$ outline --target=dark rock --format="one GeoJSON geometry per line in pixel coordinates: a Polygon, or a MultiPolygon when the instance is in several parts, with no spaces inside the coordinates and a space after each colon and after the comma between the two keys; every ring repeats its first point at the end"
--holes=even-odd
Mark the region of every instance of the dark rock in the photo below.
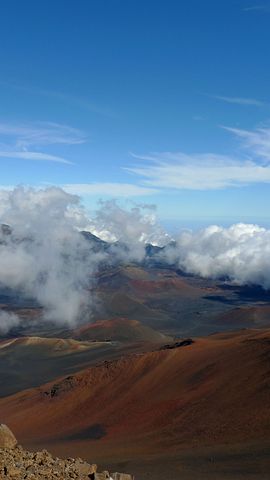
{"type": "Polygon", "coordinates": [[[165,350],[178,348],[188,346],[194,343],[195,343],[193,339],[187,338],[189,339],[185,339],[181,341],[180,341],[170,344],[163,345],[160,349],[161,350],[165,350]]]}

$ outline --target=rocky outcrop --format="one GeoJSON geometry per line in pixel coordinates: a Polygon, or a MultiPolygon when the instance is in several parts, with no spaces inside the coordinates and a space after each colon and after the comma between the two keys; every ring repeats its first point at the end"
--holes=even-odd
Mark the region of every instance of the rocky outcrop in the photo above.
{"type": "Polygon", "coordinates": [[[17,445],[17,441],[15,437],[11,431],[6,425],[2,424],[0,424],[0,448],[13,448],[17,445]]]}
{"type": "Polygon", "coordinates": [[[46,450],[36,452],[32,452],[25,450],[17,444],[16,438],[7,426],[0,424],[0,478],[4,480],[72,480],[134,480],[133,475],[114,473],[110,475],[107,471],[97,473],[97,465],[88,463],[79,458],[69,458],[65,459],[55,458],[46,450]]]}
{"type": "Polygon", "coordinates": [[[189,346],[193,344],[194,342],[195,341],[189,338],[187,339],[183,339],[185,340],[180,341],[170,344],[162,345],[164,346],[160,347],[160,350],[163,350],[174,349],[189,346]]]}

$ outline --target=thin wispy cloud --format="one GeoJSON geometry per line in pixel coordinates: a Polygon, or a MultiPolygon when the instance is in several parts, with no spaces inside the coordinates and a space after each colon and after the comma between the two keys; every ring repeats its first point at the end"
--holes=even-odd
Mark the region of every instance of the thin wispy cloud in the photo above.
{"type": "Polygon", "coordinates": [[[28,86],[20,85],[5,81],[1,81],[0,84],[8,88],[11,88],[27,94],[50,98],[58,102],[66,104],[84,110],[106,117],[111,118],[116,118],[117,114],[110,109],[110,108],[97,105],[93,102],[89,101],[89,99],[75,95],[70,94],[61,92],[56,90],[50,90],[42,88],[38,88],[33,86],[28,86]]]}
{"type": "MultiPolygon", "coordinates": [[[[211,190],[248,185],[254,183],[270,183],[270,166],[259,165],[252,161],[241,161],[224,156],[215,154],[208,154],[186,155],[182,153],[156,153],[151,158],[151,164],[126,168],[126,170],[141,177],[143,185],[151,187],[167,189],[211,190]]],[[[148,156],[145,157],[141,156],[141,160],[150,160],[148,156]]]]}
{"type": "Polygon", "coordinates": [[[239,137],[242,141],[242,145],[250,154],[255,155],[260,158],[267,162],[270,162],[270,128],[265,127],[261,127],[254,130],[253,131],[235,128],[227,127],[221,127],[239,137]]]}
{"type": "Polygon", "coordinates": [[[206,120],[204,119],[206,118],[200,115],[193,115],[192,118],[194,121],[198,121],[198,122],[206,120]]]}
{"type": "Polygon", "coordinates": [[[140,162],[131,167],[125,168],[128,172],[134,174],[140,178],[140,183],[144,186],[153,188],[166,189],[212,190],[251,185],[257,183],[270,183],[270,128],[259,128],[253,131],[249,131],[224,127],[243,141],[243,154],[228,156],[212,153],[202,153],[190,155],[180,152],[173,152],[155,153],[148,155],[134,155],[132,156],[140,162]]]}
{"type": "Polygon", "coordinates": [[[77,145],[86,142],[87,138],[84,132],[69,126],[60,124],[53,122],[42,122],[15,124],[4,123],[0,123],[0,158],[8,158],[37,161],[45,161],[66,164],[74,164],[71,161],[58,155],[52,153],[39,150],[53,145],[77,145]]]}
{"type": "Polygon", "coordinates": [[[104,183],[96,183],[74,184],[69,184],[61,185],[62,188],[69,193],[73,194],[82,195],[97,195],[115,197],[131,197],[148,195],[152,195],[158,192],[158,190],[153,188],[147,188],[142,186],[129,183],[112,183],[106,182],[104,183]]]}
{"type": "Polygon", "coordinates": [[[73,165],[74,163],[59,156],[52,155],[44,153],[39,152],[27,151],[0,151],[0,157],[3,158],[7,158],[25,160],[53,162],[65,164],[69,165],[73,165]]]}
{"type": "Polygon", "coordinates": [[[268,5],[255,5],[251,6],[243,8],[243,11],[249,12],[250,11],[266,11],[270,12],[270,6],[268,5]]]}
{"type": "Polygon", "coordinates": [[[40,90],[36,89],[35,92],[40,95],[56,99],[60,101],[78,108],[109,118],[116,118],[117,114],[110,109],[111,108],[102,107],[88,101],[88,99],[76,96],[70,94],[66,94],[56,91],[40,90]]]}
{"type": "Polygon", "coordinates": [[[263,102],[263,101],[252,98],[238,97],[234,97],[218,95],[211,95],[211,98],[222,101],[227,103],[240,105],[243,106],[249,106],[262,107],[267,105],[267,103],[263,102]]]}
{"type": "Polygon", "coordinates": [[[55,144],[63,144],[70,145],[83,143],[87,140],[87,136],[79,130],[69,126],[51,122],[34,122],[36,123],[24,124],[16,124],[0,123],[0,136],[7,138],[13,138],[17,147],[43,146],[55,144]]]}

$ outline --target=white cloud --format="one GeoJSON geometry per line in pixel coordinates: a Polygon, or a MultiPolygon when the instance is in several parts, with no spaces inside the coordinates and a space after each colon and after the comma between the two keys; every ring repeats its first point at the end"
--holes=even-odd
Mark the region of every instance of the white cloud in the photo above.
{"type": "Polygon", "coordinates": [[[73,163],[61,157],[44,153],[39,152],[25,151],[0,151],[0,157],[5,158],[9,158],[26,160],[39,161],[46,161],[59,163],[72,165],[73,163]]]}
{"type": "Polygon", "coordinates": [[[165,250],[165,259],[170,263],[177,263],[179,267],[190,273],[204,277],[215,278],[227,278],[237,284],[243,285],[250,284],[256,284],[266,288],[270,288],[270,231],[257,225],[239,223],[226,228],[215,225],[210,226],[205,229],[194,233],[190,231],[186,231],[180,234],[174,246],[172,245],[165,250]]]}
{"type": "MultiPolygon", "coordinates": [[[[215,225],[194,233],[187,231],[180,233],[174,245],[169,243],[170,238],[157,222],[155,207],[151,205],[137,205],[133,203],[129,208],[123,208],[115,201],[103,202],[95,214],[90,219],[81,205],[78,197],[55,187],[40,189],[18,187],[11,190],[0,190],[0,223],[11,225],[12,233],[0,228],[0,284],[33,298],[43,307],[43,318],[71,326],[78,321],[89,321],[95,300],[94,293],[94,278],[101,261],[120,259],[126,261],[143,259],[145,254],[145,244],[149,243],[161,245],[168,244],[163,252],[163,259],[169,263],[174,263],[188,272],[205,277],[218,278],[225,277],[238,284],[257,284],[270,289],[270,230],[255,225],[237,224],[225,229],[215,225]],[[112,258],[105,252],[97,252],[79,231],[88,230],[109,241],[117,242],[111,246],[112,258]]],[[[23,321],[11,313],[0,311],[0,333],[5,333],[11,328],[23,321]]]]}
{"type": "Polygon", "coordinates": [[[81,195],[97,195],[115,197],[130,197],[147,195],[151,195],[157,193],[157,190],[152,188],[147,188],[142,186],[126,183],[89,183],[85,184],[66,184],[61,186],[66,191],[70,193],[81,195]]]}
{"type": "Polygon", "coordinates": [[[11,312],[8,312],[4,310],[0,310],[0,334],[2,335],[6,335],[12,328],[17,327],[20,323],[20,318],[15,314],[11,312]]]}
{"type": "Polygon", "coordinates": [[[237,137],[241,139],[241,151],[236,155],[223,155],[211,153],[186,154],[182,152],[175,152],[153,153],[149,155],[131,155],[140,162],[135,165],[124,169],[140,177],[141,185],[152,188],[204,190],[213,189],[220,189],[228,187],[237,187],[249,185],[257,183],[270,183],[270,128],[266,127],[259,127],[252,131],[227,127],[221,127],[232,133],[237,137]]]}
{"type": "Polygon", "coordinates": [[[14,124],[0,123],[0,135],[1,139],[0,150],[0,157],[26,160],[55,162],[65,164],[72,164],[72,162],[58,155],[37,151],[42,147],[47,147],[54,144],[63,145],[77,145],[85,142],[86,138],[85,134],[79,130],[72,127],[51,122],[37,122],[29,124],[14,124]]]}
{"type": "Polygon", "coordinates": [[[264,159],[270,162],[270,128],[264,127],[260,127],[252,131],[248,130],[226,127],[222,127],[226,130],[232,133],[241,139],[243,143],[243,147],[252,155],[255,155],[264,159]]]}
{"type": "Polygon", "coordinates": [[[135,156],[137,158],[151,162],[147,164],[126,168],[126,170],[141,177],[144,186],[173,189],[187,189],[196,190],[219,189],[230,187],[237,187],[243,185],[248,185],[254,183],[270,183],[270,165],[261,165],[252,160],[240,160],[229,157],[216,154],[206,154],[188,155],[181,153],[157,153],[150,156],[135,156]]]}
{"type": "Polygon", "coordinates": [[[69,126],[51,122],[34,122],[36,123],[24,124],[14,124],[0,123],[0,134],[4,137],[12,137],[13,141],[17,147],[26,148],[33,146],[41,146],[55,144],[68,144],[68,145],[85,143],[86,139],[86,135],[79,130],[69,126]]]}
{"type": "Polygon", "coordinates": [[[10,224],[13,233],[9,235],[0,229],[0,284],[12,289],[19,290],[26,296],[35,298],[43,308],[44,318],[63,324],[71,325],[83,319],[90,320],[92,296],[88,289],[92,284],[94,274],[103,255],[94,252],[89,244],[79,232],[89,221],[84,212],[79,202],[79,198],[55,187],[38,190],[30,188],[18,187],[10,191],[0,190],[0,224],[10,224]]]}
{"type": "MultiPolygon", "coordinates": [[[[0,285],[20,292],[28,298],[34,298],[43,309],[43,319],[72,326],[77,322],[89,321],[95,300],[93,288],[95,284],[95,276],[101,261],[134,260],[142,260],[145,253],[145,243],[150,242],[155,243],[167,240],[167,235],[157,223],[153,205],[132,205],[128,208],[122,208],[114,201],[103,202],[95,213],[89,218],[78,197],[56,187],[37,188],[23,187],[16,187],[12,190],[0,189],[0,224],[10,225],[11,233],[0,227],[0,285]],[[119,241],[112,246],[110,254],[105,251],[96,251],[91,242],[81,235],[80,230],[87,230],[113,242],[119,241]]],[[[0,334],[24,321],[12,315],[10,316],[0,311],[0,334]]]]}
{"type": "Polygon", "coordinates": [[[211,95],[212,98],[223,101],[227,103],[236,104],[244,106],[252,106],[261,107],[266,105],[265,103],[259,100],[251,98],[238,97],[234,97],[217,95],[211,95]]]}
{"type": "Polygon", "coordinates": [[[145,243],[151,243],[154,245],[163,245],[169,242],[171,238],[157,222],[156,213],[156,209],[154,205],[141,205],[131,204],[131,208],[123,208],[115,200],[101,201],[101,206],[97,211],[95,217],[89,220],[88,230],[104,240],[110,242],[119,242],[114,249],[114,255],[126,261],[135,260],[143,260],[145,253],[145,243]]]}

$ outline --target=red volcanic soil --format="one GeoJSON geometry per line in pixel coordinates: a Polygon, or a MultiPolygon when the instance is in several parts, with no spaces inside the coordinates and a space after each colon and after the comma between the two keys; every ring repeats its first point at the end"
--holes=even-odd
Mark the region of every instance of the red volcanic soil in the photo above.
{"type": "Polygon", "coordinates": [[[130,280],[130,283],[135,290],[139,293],[144,295],[151,294],[168,294],[172,295],[176,294],[191,297],[196,297],[201,296],[203,292],[200,288],[190,285],[181,278],[177,277],[176,274],[164,275],[164,277],[160,274],[158,279],[152,280],[146,280],[136,279],[130,280]]]}
{"type": "Polygon", "coordinates": [[[181,277],[176,273],[170,270],[162,269],[162,270],[152,268],[150,271],[144,268],[129,266],[124,266],[108,272],[102,273],[99,277],[98,289],[102,292],[111,291],[116,291],[128,294],[134,294],[143,298],[149,295],[161,294],[164,295],[178,295],[192,297],[198,297],[204,295],[207,288],[203,288],[190,284],[185,278],[181,277]]]}
{"type": "Polygon", "coordinates": [[[255,306],[247,306],[235,308],[229,311],[224,313],[217,318],[216,321],[217,324],[227,325],[229,324],[235,328],[240,326],[247,325],[252,327],[268,326],[270,323],[270,305],[257,305],[255,306]]]}
{"type": "Polygon", "coordinates": [[[132,355],[91,368],[36,389],[28,390],[0,400],[1,420],[8,424],[22,444],[29,446],[39,444],[48,445],[59,453],[67,451],[73,454],[103,458],[144,455],[162,453],[173,454],[187,448],[223,444],[241,443],[251,441],[266,442],[270,440],[270,331],[246,330],[235,333],[220,334],[196,340],[191,345],[164,349],[142,354],[132,355]]]}
{"type": "Polygon", "coordinates": [[[137,320],[132,320],[125,318],[114,318],[109,320],[101,320],[87,324],[73,331],[72,337],[76,339],[85,340],[97,340],[102,341],[107,340],[131,343],[139,342],[148,343],[162,343],[171,341],[171,338],[151,328],[144,325],[137,320]]]}

